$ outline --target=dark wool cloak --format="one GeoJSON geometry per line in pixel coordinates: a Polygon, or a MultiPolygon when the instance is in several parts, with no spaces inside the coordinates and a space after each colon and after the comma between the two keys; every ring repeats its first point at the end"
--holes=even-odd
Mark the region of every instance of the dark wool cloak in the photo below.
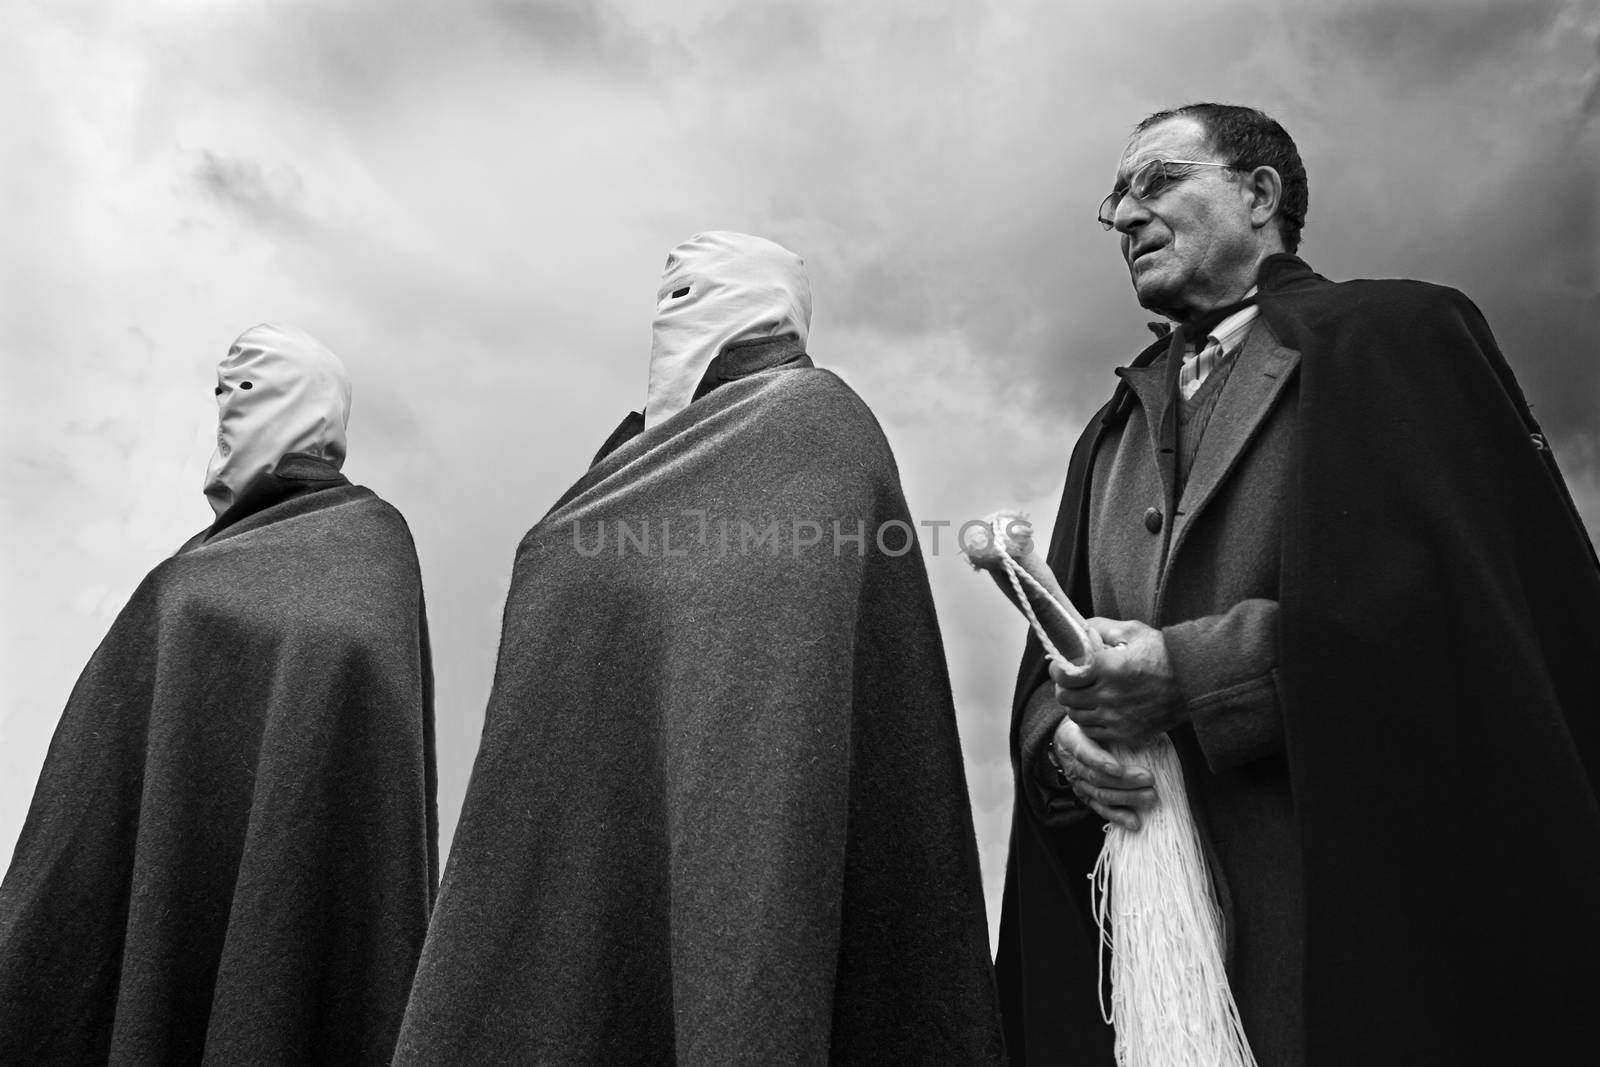
{"type": "Polygon", "coordinates": [[[437,869],[431,674],[420,576],[411,537],[398,511],[313,457],[294,455],[250,495],[260,509],[196,537],[146,576],[83,671],[57,729],[0,898],[0,1064],[384,1064],[391,1054],[427,922],[437,869]]]}
{"type": "Polygon", "coordinates": [[[804,359],[727,384],[605,454],[518,546],[484,733],[396,1056],[399,1064],[980,1064],[1001,1062],[1002,1050],[974,834],[935,611],[891,452],[872,415],[847,385],[804,359]]]}
{"type": "MultiPolygon", "coordinates": [[[[1304,853],[1306,1062],[1314,1065],[1557,1062],[1590,1037],[1594,962],[1600,943],[1600,815],[1595,789],[1600,750],[1600,568],[1552,456],[1480,312],[1457,291],[1409,281],[1328,282],[1291,255],[1263,263],[1260,312],[1280,339],[1302,352],[1292,480],[1283,534],[1279,685],[1295,810],[1304,853]]],[[[1095,1007],[1094,929],[1082,888],[1100,836],[1049,830],[1018,796],[998,968],[1014,1062],[1110,1064],[1109,1035],[1095,1007]]],[[[1091,422],[1073,457],[1048,560],[1070,595],[1090,610],[1083,554],[1088,471],[1101,420],[1116,412],[1116,397],[1091,422]]],[[[1019,676],[1016,714],[1045,677],[1042,654],[1031,640],[1019,676]]],[[[1146,363],[1166,349],[1161,341],[1140,358],[1146,363]]]]}

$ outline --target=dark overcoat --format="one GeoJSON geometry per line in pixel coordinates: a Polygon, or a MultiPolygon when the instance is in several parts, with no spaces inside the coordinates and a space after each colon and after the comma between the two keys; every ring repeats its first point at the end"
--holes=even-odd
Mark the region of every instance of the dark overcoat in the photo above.
{"type": "MultiPolygon", "coordinates": [[[[1142,355],[1075,451],[1049,558],[1068,593],[1091,611],[1161,624],[1193,721],[1173,733],[1227,916],[1230,978],[1262,1063],[1465,1063],[1493,1049],[1514,1057],[1548,1039],[1553,1051],[1579,1026],[1581,973],[1600,936],[1587,898],[1600,891],[1600,817],[1593,788],[1600,693],[1600,571],[1551,456],[1481,316],[1459,293],[1411,282],[1327,283],[1291,256],[1274,256],[1261,271],[1261,314],[1203,436],[1182,498],[1168,497],[1138,431],[1141,415],[1165,402],[1151,382],[1164,342],[1142,355]],[[1527,780],[1547,781],[1558,799],[1537,821],[1512,809],[1482,810],[1473,798],[1527,780]],[[1526,911],[1559,916],[1565,940],[1536,946],[1483,918],[1526,911]],[[1159,509],[1164,529],[1140,541],[1139,519],[1159,509]],[[1497,878],[1492,866],[1522,856],[1517,878],[1497,878]],[[1522,1011],[1546,1019],[1535,1036],[1521,1026],[1522,1011]]],[[[1031,641],[1019,682],[1014,739],[1019,787],[999,964],[1014,1061],[1110,1063],[1110,1034],[1098,1015],[1094,931],[1080,887],[1100,834],[1046,791],[1037,756],[1059,717],[1041,691],[1043,660],[1031,641]]]]}

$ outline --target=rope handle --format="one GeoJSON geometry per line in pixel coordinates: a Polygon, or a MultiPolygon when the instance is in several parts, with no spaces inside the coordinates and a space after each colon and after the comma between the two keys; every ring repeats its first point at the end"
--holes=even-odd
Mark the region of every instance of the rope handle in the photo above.
{"type": "Polygon", "coordinates": [[[1009,543],[1001,528],[1001,514],[990,519],[993,542],[1000,547],[999,560],[1016,594],[1018,605],[1026,617],[1049,657],[1070,675],[1080,675],[1088,671],[1088,665],[1076,665],[1058,650],[1032,607],[1029,596],[1022,586],[1024,582],[1041,599],[1055,606],[1086,650],[1092,650],[1099,645],[1098,635],[1081,623],[1073,610],[1059,602],[1048,589],[1021,566],[1011,555],[1008,547],[1009,543]]]}

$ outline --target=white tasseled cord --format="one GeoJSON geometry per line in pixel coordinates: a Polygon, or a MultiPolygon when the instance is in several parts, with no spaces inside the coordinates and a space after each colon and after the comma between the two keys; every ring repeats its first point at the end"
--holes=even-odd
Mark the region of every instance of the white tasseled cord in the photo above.
{"type": "Polygon", "coordinates": [[[1103,950],[1111,949],[1111,998],[1108,1012],[1102,989],[1102,1009],[1115,1029],[1116,1058],[1121,1067],[1256,1067],[1223,964],[1222,919],[1187,798],[1181,766],[1171,741],[1164,735],[1140,750],[1114,745],[1111,753],[1120,762],[1150,769],[1159,803],[1141,817],[1141,829],[1131,831],[1109,823],[1106,839],[1090,878],[1103,950]]]}
{"type": "MultiPolygon", "coordinates": [[[[1182,769],[1172,743],[1164,734],[1142,750],[1113,745],[1111,752],[1120,763],[1144,766],[1152,772],[1158,805],[1143,816],[1136,832],[1108,823],[1105,842],[1090,878],[1102,953],[1110,948],[1112,990],[1109,1007],[1101,988],[1102,1012],[1115,1029],[1115,1053],[1119,1067],[1256,1067],[1223,964],[1222,919],[1186,794],[1182,769]]],[[[1050,658],[1074,674],[1083,670],[1060,655],[1028,601],[1023,582],[1041,597],[1054,598],[1006,552],[998,518],[991,524],[1000,558],[1019,603],[1050,658]]]]}

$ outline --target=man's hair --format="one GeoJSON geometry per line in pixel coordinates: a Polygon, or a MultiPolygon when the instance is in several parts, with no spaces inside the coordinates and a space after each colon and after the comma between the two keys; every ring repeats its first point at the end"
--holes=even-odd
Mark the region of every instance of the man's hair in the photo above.
{"type": "Polygon", "coordinates": [[[1293,140],[1278,122],[1259,110],[1242,106],[1216,103],[1194,103],[1152,114],[1137,125],[1136,134],[1172,118],[1187,117],[1197,119],[1206,130],[1213,149],[1232,169],[1247,171],[1263,165],[1275,168],[1282,180],[1282,192],[1277,219],[1285,250],[1291,253],[1297,251],[1308,208],[1308,182],[1306,170],[1293,140]]]}

